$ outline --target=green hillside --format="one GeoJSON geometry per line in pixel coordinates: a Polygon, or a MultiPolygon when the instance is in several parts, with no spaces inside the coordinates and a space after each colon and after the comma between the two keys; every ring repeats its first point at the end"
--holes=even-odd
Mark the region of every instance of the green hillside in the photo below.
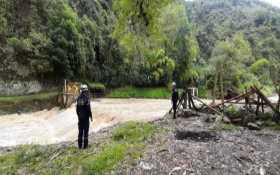
{"type": "Polygon", "coordinates": [[[280,10],[262,2],[255,0],[200,0],[189,2],[178,0],[151,1],[141,0],[134,1],[124,0],[118,1],[98,0],[94,1],[82,0],[77,1],[71,0],[2,0],[0,7],[0,74],[0,89],[13,86],[1,86],[4,82],[37,80],[46,84],[56,84],[64,79],[87,82],[100,82],[112,87],[131,86],[145,87],[166,86],[172,81],[177,81],[180,86],[192,85],[213,88],[215,83],[215,75],[217,80],[221,79],[213,69],[222,69],[217,67],[217,57],[230,60],[227,64],[237,63],[237,67],[224,66],[223,68],[231,71],[232,75],[226,75],[225,86],[229,85],[233,88],[243,89],[251,84],[270,86],[277,81],[271,74],[272,69],[275,74],[280,69],[276,65],[280,57],[280,10]],[[255,80],[248,84],[248,80],[255,80]]]}
{"type": "Polygon", "coordinates": [[[203,58],[208,59],[211,55],[214,46],[217,41],[226,39],[234,36],[234,34],[241,32],[245,34],[246,39],[249,41],[253,51],[253,55],[258,58],[280,58],[280,9],[275,7],[270,6],[270,5],[257,0],[199,0],[187,3],[188,15],[191,22],[195,25],[197,37],[201,50],[201,54],[203,58]]]}

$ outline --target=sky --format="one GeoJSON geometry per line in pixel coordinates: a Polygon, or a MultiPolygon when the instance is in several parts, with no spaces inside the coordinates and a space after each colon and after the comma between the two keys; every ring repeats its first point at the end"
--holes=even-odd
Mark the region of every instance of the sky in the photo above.
{"type": "MultiPolygon", "coordinates": [[[[261,0],[271,4],[280,8],[280,0],[261,0]]],[[[188,1],[192,1],[190,0],[185,0],[188,1]]]]}
{"type": "Polygon", "coordinates": [[[280,0],[262,0],[267,2],[278,7],[280,7],[280,0]]]}

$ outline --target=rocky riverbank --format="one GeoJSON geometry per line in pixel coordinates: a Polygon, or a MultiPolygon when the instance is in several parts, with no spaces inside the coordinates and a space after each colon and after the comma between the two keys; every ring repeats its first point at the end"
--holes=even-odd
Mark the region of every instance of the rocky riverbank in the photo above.
{"type": "Polygon", "coordinates": [[[168,133],[160,134],[149,143],[143,157],[139,160],[135,166],[123,166],[114,173],[117,174],[131,174],[135,175],[150,174],[177,174],[209,175],[213,175],[222,174],[220,175],[263,174],[276,175],[280,174],[280,132],[271,130],[253,131],[241,127],[231,128],[231,130],[213,130],[213,124],[204,122],[207,115],[201,115],[173,120],[170,117],[154,123],[165,128],[168,133]]]}

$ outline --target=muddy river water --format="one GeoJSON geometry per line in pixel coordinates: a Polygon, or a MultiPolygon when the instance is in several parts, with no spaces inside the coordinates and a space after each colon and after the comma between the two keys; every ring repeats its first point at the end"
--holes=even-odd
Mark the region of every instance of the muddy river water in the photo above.
{"type": "MultiPolygon", "coordinates": [[[[75,110],[75,105],[72,105],[69,109],[61,110],[58,108],[54,108],[50,110],[46,110],[32,113],[7,115],[5,116],[0,116],[0,147],[13,146],[24,144],[39,144],[43,145],[75,140],[78,134],[77,125],[77,116],[75,110]]],[[[129,121],[153,121],[162,118],[168,111],[171,105],[170,100],[140,99],[97,99],[92,102],[93,121],[90,128],[90,133],[99,131],[100,129],[124,122],[129,121]]],[[[278,99],[277,95],[269,98],[272,102],[276,103],[278,99]]],[[[211,100],[203,100],[207,103],[211,103],[211,100]]]]}
{"type": "MultiPolygon", "coordinates": [[[[46,110],[32,113],[7,115],[5,116],[0,116],[0,147],[7,146],[14,146],[24,144],[52,144],[67,141],[71,141],[76,139],[78,133],[77,126],[77,118],[75,110],[75,105],[72,105],[69,109],[61,110],[58,108],[54,108],[50,110],[46,110]]],[[[168,111],[170,107],[170,100],[159,100],[137,99],[99,99],[92,102],[93,120],[90,128],[90,132],[96,132],[101,129],[119,123],[130,121],[152,121],[163,117],[168,111]]]]}

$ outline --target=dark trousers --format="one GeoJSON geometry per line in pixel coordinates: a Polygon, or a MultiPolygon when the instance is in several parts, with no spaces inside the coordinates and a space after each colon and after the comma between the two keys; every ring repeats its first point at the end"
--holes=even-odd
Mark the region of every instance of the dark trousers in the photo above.
{"type": "Polygon", "coordinates": [[[78,138],[78,146],[80,149],[84,148],[85,150],[88,146],[88,139],[89,125],[89,121],[79,121],[78,126],[79,131],[78,138]]]}
{"type": "Polygon", "coordinates": [[[173,106],[173,118],[176,119],[177,106],[177,102],[173,102],[175,101],[171,102],[173,103],[172,108],[173,106]]]}

